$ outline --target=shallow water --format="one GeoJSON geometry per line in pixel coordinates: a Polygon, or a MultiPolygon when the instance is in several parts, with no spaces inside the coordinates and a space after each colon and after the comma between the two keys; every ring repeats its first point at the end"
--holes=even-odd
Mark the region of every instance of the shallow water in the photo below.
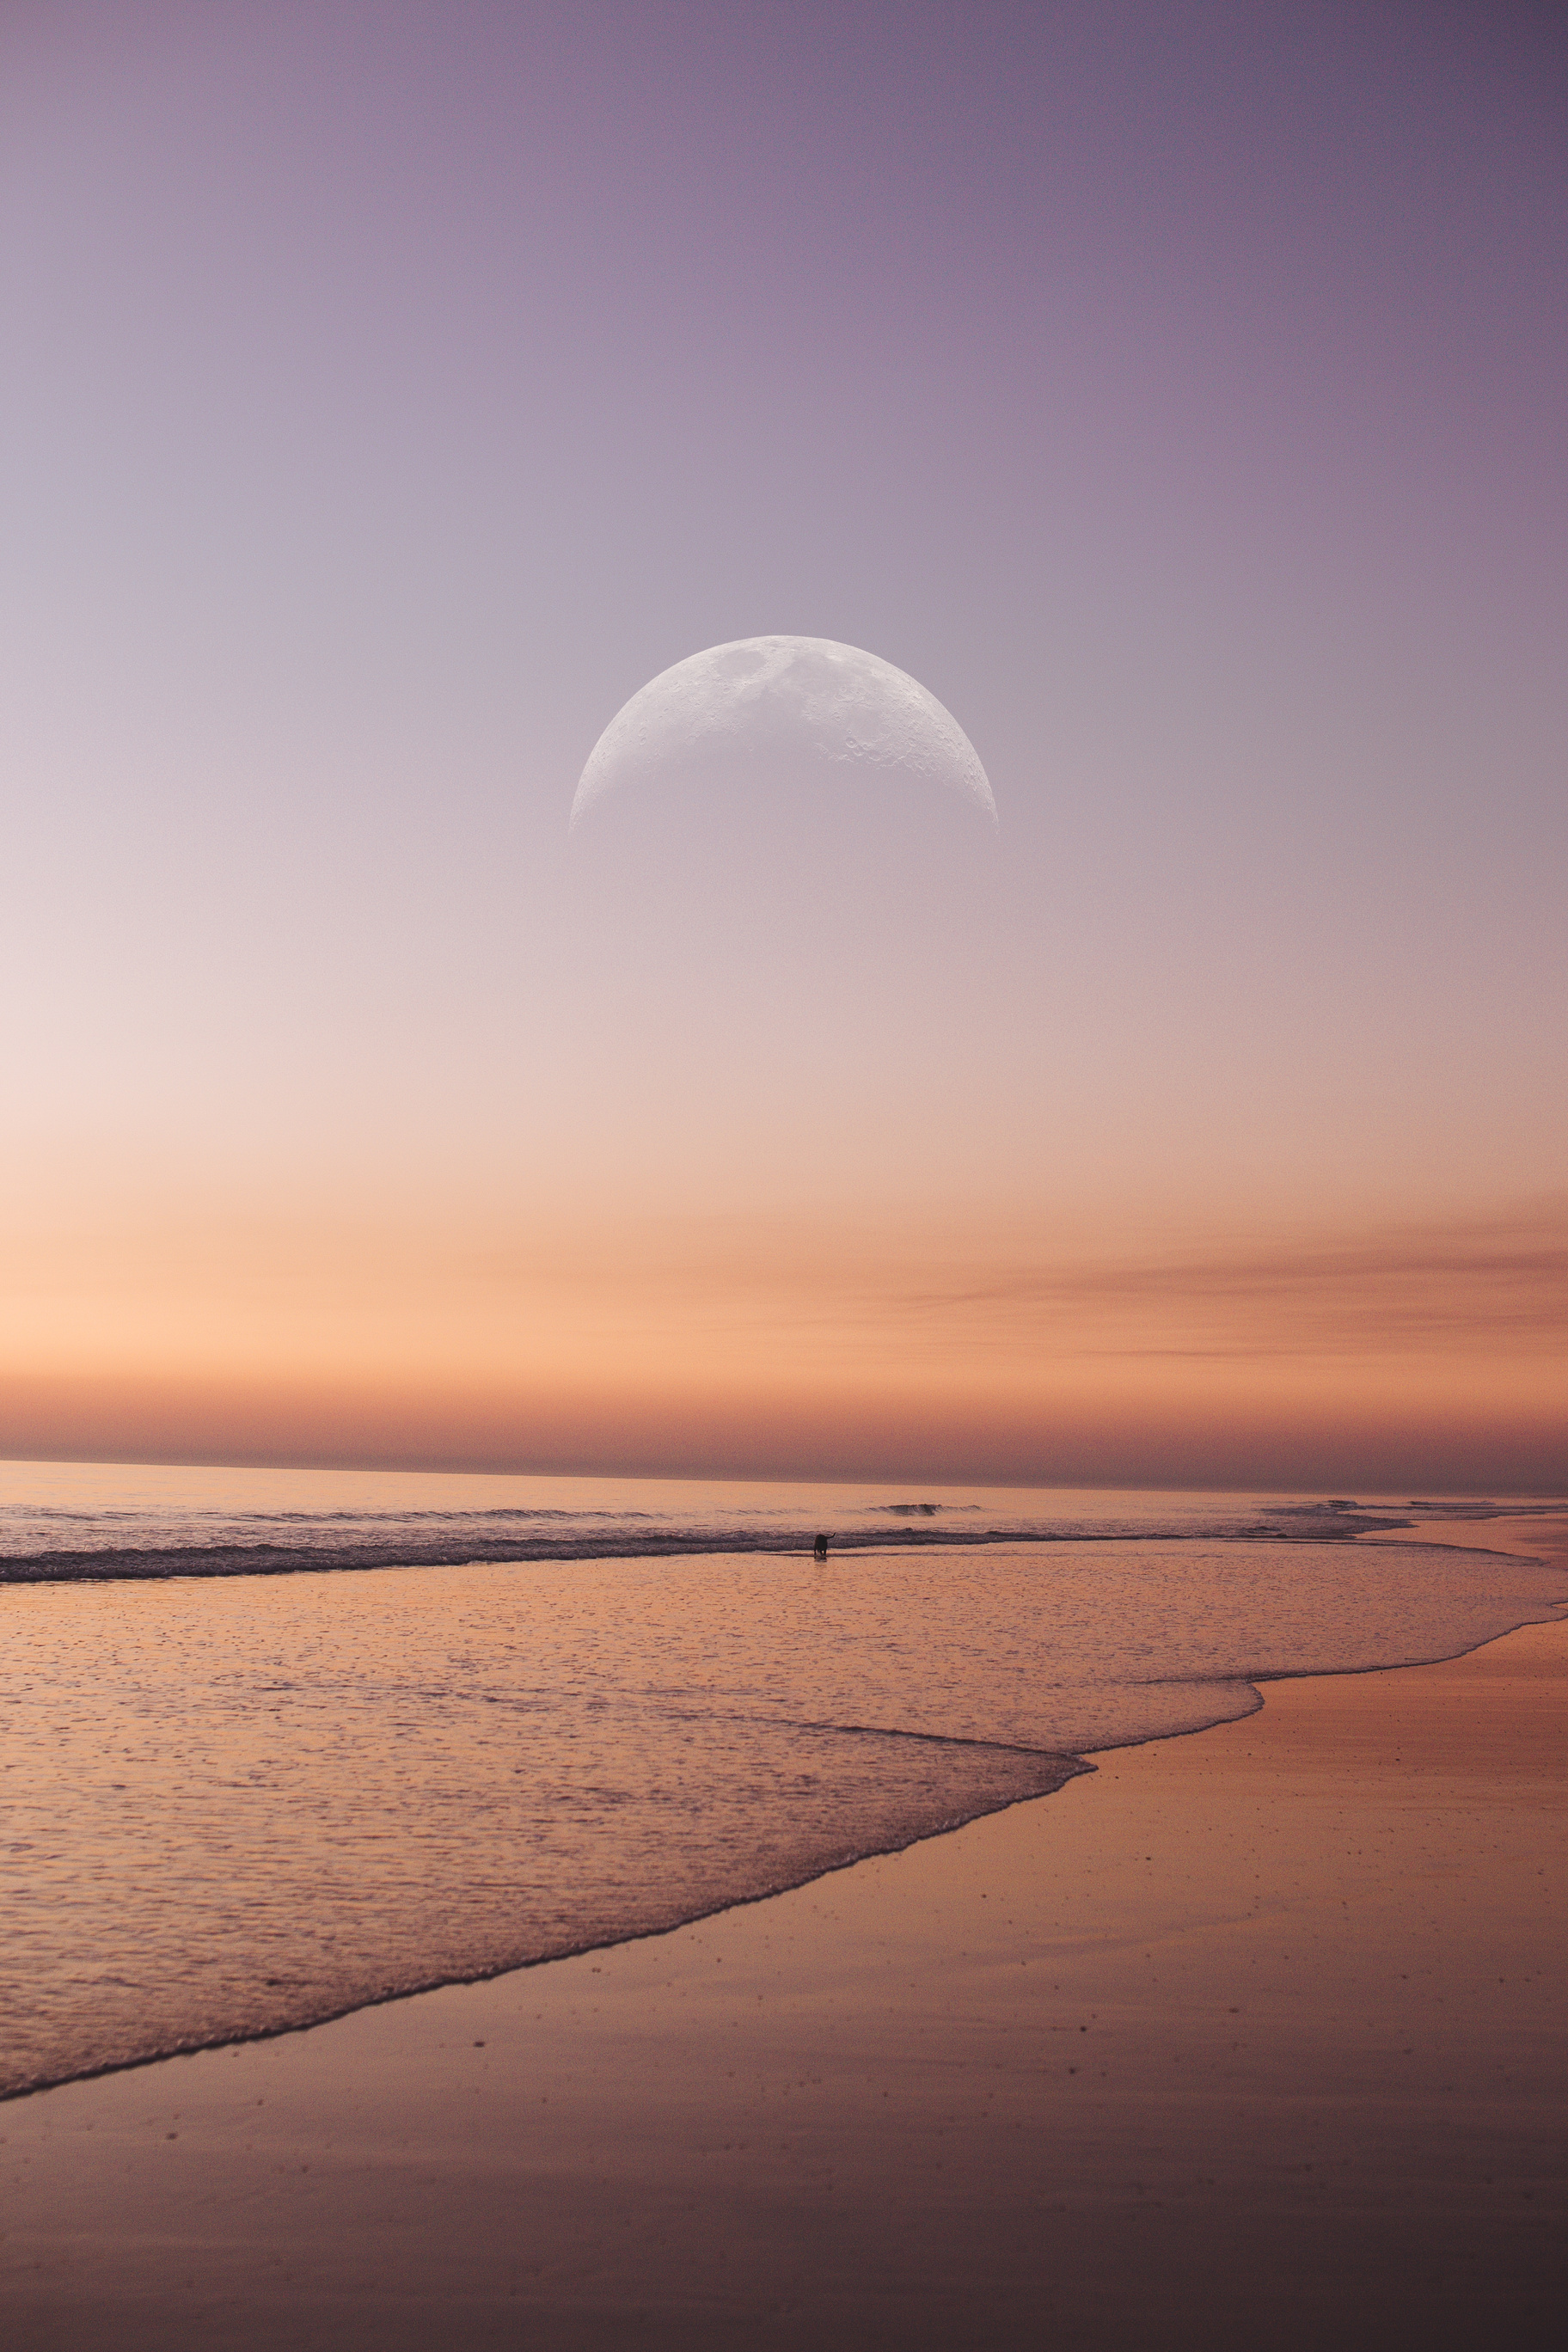
{"type": "Polygon", "coordinates": [[[1253,1498],[957,1494],[215,1472],[178,1473],[8,1465],[0,1479],[0,1541],[21,1580],[0,1586],[5,1667],[0,1690],[0,2090],[11,2092],[168,2051],[305,2023],[381,1997],[662,1928],[1061,1786],[1083,1753],[1248,1712],[1256,1676],[1373,1666],[1450,1654],[1553,1610],[1562,1578],[1517,1558],[1356,1538],[1398,1513],[1253,1498]],[[375,1568],[374,1573],[235,1573],[258,1528],[285,1529],[290,1564],[349,1566],[438,1526],[443,1559],[491,1538],[503,1513],[510,1544],[544,1539],[544,1555],[375,1568]],[[817,1528],[833,1538],[826,1564],[810,1557],[817,1528]],[[577,1552],[609,1534],[620,1556],[577,1552]]]}

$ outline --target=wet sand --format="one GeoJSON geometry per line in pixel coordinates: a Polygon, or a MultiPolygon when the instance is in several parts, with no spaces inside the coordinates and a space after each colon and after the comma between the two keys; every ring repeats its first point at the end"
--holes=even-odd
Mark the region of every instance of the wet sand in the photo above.
{"type": "MultiPolygon", "coordinates": [[[[1060,1793],[674,1935],[397,2004],[274,2042],[176,2061],[0,2107],[0,2332],[8,2347],[762,2346],[1468,2346],[1557,2342],[1568,2272],[1568,1627],[1530,1627],[1452,1664],[1268,1685],[1261,1714],[1198,1736],[1113,1753],[1060,1793]]],[[[1523,1549],[1562,1556],[1568,1528],[1513,1529],[1523,1549]]]]}

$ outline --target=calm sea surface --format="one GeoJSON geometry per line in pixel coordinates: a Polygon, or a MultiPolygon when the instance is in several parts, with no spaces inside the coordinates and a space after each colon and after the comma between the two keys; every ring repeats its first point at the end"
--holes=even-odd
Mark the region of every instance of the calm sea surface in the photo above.
{"type": "Polygon", "coordinates": [[[170,2052],[307,2023],[382,1998],[663,1928],[1062,1786],[1085,1753],[1247,1714],[1260,1677],[1385,1665],[1454,1654],[1517,1624],[1555,1615],[1562,1577],[1511,1556],[1379,1539],[1421,1513],[1345,1499],[812,1487],[0,1464],[0,2095],[170,2052]]]}

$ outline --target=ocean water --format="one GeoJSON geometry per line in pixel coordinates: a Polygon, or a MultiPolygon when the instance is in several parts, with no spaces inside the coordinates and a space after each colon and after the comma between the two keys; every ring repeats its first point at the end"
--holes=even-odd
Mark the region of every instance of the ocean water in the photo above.
{"type": "Polygon", "coordinates": [[[1061,1787],[1096,1749],[1208,1726],[1255,1708],[1260,1677],[1390,1665],[1457,1654],[1517,1624],[1555,1615],[1563,1578],[1519,1557],[1390,1538],[1421,1516],[1417,1507],[1333,1498],[807,1487],[3,1464],[0,1473],[0,2095],[193,2047],[304,2025],[365,2003],[668,1927],[1061,1787]]]}

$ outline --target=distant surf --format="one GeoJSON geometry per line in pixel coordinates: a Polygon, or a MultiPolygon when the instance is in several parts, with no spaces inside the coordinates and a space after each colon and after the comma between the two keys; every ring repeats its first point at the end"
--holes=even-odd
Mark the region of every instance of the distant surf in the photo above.
{"type": "Polygon", "coordinates": [[[240,1575],[578,1559],[686,1557],[724,1553],[808,1553],[824,1532],[834,1552],[1116,1541],[1135,1534],[1142,1542],[1336,1541],[1410,1528],[1410,1517],[1338,1498],[1331,1502],[1275,1504],[1161,1520],[1156,1513],[1087,1515],[990,1510],[975,1500],[839,1502],[807,1517],[784,1506],[758,1503],[691,1512],[619,1511],[520,1507],[469,1510],[231,1510],[171,1507],[92,1513],[13,1503],[0,1506],[0,1582],[240,1575]]]}

